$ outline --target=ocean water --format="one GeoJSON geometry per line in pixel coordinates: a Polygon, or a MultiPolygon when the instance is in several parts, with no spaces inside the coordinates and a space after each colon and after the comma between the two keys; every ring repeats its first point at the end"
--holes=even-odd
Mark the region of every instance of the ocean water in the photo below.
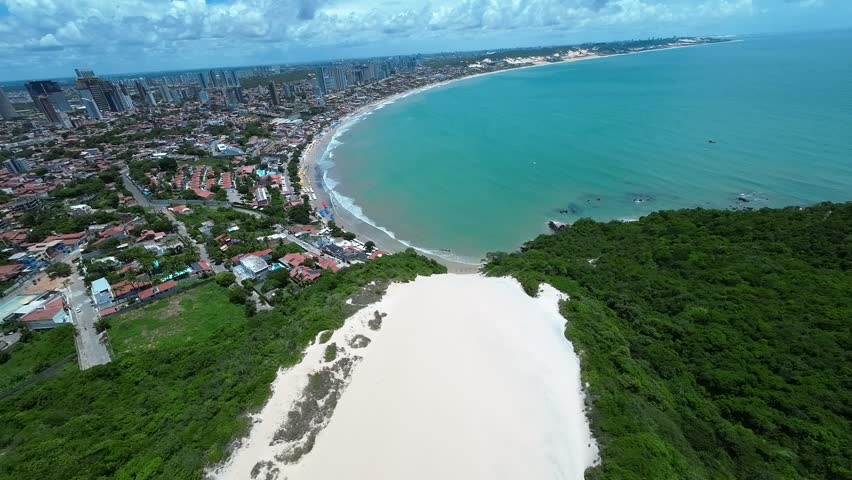
{"type": "Polygon", "coordinates": [[[453,82],[384,105],[339,130],[322,165],[340,204],[358,217],[389,232],[399,240],[451,258],[476,261],[489,251],[511,250],[545,230],[547,220],[572,221],[585,216],[600,220],[634,219],[655,210],[701,206],[718,208],[804,205],[826,200],[852,201],[852,31],[831,33],[745,38],[741,41],[605,58],[512,71],[453,82]]]}

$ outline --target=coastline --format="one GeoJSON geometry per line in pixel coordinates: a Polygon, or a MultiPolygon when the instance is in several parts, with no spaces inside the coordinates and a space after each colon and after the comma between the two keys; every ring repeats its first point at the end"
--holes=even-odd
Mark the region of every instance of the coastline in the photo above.
{"type": "Polygon", "coordinates": [[[329,147],[338,135],[344,132],[364,116],[386,105],[411,95],[419,94],[431,89],[450,85],[460,81],[519,70],[590,60],[701,46],[741,42],[740,38],[721,42],[689,44],[607,55],[599,55],[595,54],[561,60],[557,62],[546,62],[493,71],[478,73],[431,84],[404,91],[366,104],[340,118],[324,131],[308,145],[302,155],[300,169],[302,176],[303,185],[311,186],[318,199],[313,206],[320,207],[320,202],[324,201],[334,209],[336,223],[344,229],[353,233],[359,238],[372,241],[381,249],[390,252],[396,252],[412,248],[446,266],[451,273],[477,273],[485,262],[485,258],[477,260],[471,259],[450,258],[446,255],[395,237],[388,229],[374,222],[362,212],[356,212],[341,201],[341,197],[353,203],[354,209],[361,210],[353,200],[343,196],[327,183],[327,170],[321,164],[326,155],[330,153],[329,147]]]}

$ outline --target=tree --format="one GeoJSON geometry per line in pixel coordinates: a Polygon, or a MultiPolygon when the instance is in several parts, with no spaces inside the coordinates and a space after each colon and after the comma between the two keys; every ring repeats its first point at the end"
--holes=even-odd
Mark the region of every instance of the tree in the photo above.
{"type": "Polygon", "coordinates": [[[96,330],[99,333],[103,332],[111,328],[111,325],[108,319],[104,318],[100,318],[94,325],[96,330]]]}
{"type": "Polygon", "coordinates": [[[231,285],[235,282],[236,278],[234,274],[230,272],[221,272],[216,274],[215,278],[215,282],[221,286],[225,287],[229,287],[231,285]]]}
{"type": "Polygon", "coordinates": [[[45,269],[51,279],[55,279],[61,277],[66,277],[71,275],[72,271],[71,266],[67,264],[62,262],[57,262],[50,265],[45,269]]]}
{"type": "Polygon", "coordinates": [[[376,247],[375,243],[371,240],[370,240],[365,243],[365,249],[368,253],[373,251],[376,247]]]}
{"type": "Polygon", "coordinates": [[[248,292],[242,287],[236,284],[232,284],[229,288],[229,302],[237,304],[244,304],[248,296],[248,292]]]}
{"type": "Polygon", "coordinates": [[[304,204],[297,205],[291,208],[288,212],[288,216],[290,221],[295,224],[308,224],[311,220],[310,216],[311,214],[309,205],[302,203],[304,204]]]}
{"type": "Polygon", "coordinates": [[[27,327],[22,327],[20,330],[20,336],[19,341],[22,343],[27,343],[31,341],[33,339],[34,335],[33,331],[31,330],[27,327]]]}
{"type": "Polygon", "coordinates": [[[257,312],[257,307],[256,302],[252,299],[248,298],[250,299],[246,299],[245,304],[245,313],[247,317],[254,317],[254,316],[257,312]]]}

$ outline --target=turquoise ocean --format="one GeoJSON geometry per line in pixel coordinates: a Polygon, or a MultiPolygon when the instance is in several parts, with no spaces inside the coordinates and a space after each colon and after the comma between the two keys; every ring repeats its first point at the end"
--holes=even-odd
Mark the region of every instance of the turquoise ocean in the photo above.
{"type": "Polygon", "coordinates": [[[611,57],[510,71],[457,81],[389,102],[339,129],[320,163],[337,205],[407,244],[456,260],[477,262],[487,251],[512,250],[546,229],[547,220],[570,222],[586,216],[599,220],[636,219],[655,210],[692,207],[723,208],[758,208],[852,200],[852,31],[827,33],[742,38],[734,42],[611,57]]]}

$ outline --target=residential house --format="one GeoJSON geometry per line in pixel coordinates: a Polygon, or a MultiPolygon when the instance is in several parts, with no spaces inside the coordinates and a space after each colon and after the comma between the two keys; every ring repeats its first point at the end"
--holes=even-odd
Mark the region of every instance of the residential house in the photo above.
{"type": "Polygon", "coordinates": [[[67,311],[67,306],[61,294],[55,290],[35,293],[15,295],[6,299],[0,303],[0,323],[17,321],[24,322],[28,328],[36,330],[41,329],[51,328],[70,321],[70,316],[67,311]]]}
{"type": "Polygon", "coordinates": [[[15,279],[25,268],[25,266],[21,264],[15,264],[11,265],[0,265],[0,282],[8,282],[15,279]]]}
{"type": "Polygon", "coordinates": [[[138,298],[143,301],[149,300],[166,294],[171,291],[175,289],[177,286],[174,280],[170,280],[161,283],[156,286],[143,290],[138,293],[138,298]]]}
{"type": "Polygon", "coordinates": [[[303,265],[299,265],[290,271],[290,277],[298,281],[303,282],[311,282],[315,280],[321,276],[321,270],[313,269],[303,265]]]}
{"type": "Polygon", "coordinates": [[[245,255],[240,258],[238,263],[232,270],[235,275],[241,281],[246,279],[257,280],[261,280],[265,277],[269,270],[269,264],[262,258],[255,255],[245,255]]]}
{"type": "Polygon", "coordinates": [[[266,249],[244,254],[238,255],[231,257],[231,263],[237,264],[243,257],[250,256],[254,256],[262,258],[264,260],[269,260],[272,254],[272,249],[266,249]]]}
{"type": "Polygon", "coordinates": [[[188,206],[184,205],[178,205],[176,206],[170,207],[167,209],[176,214],[186,214],[191,213],[191,209],[188,206]]]}
{"type": "Polygon", "coordinates": [[[134,296],[140,291],[150,286],[150,282],[141,281],[141,282],[122,281],[110,285],[114,300],[120,300],[134,296]]]}
{"type": "Polygon", "coordinates": [[[113,302],[114,298],[109,282],[103,277],[92,282],[91,287],[92,295],[98,305],[106,304],[113,302]]]}

